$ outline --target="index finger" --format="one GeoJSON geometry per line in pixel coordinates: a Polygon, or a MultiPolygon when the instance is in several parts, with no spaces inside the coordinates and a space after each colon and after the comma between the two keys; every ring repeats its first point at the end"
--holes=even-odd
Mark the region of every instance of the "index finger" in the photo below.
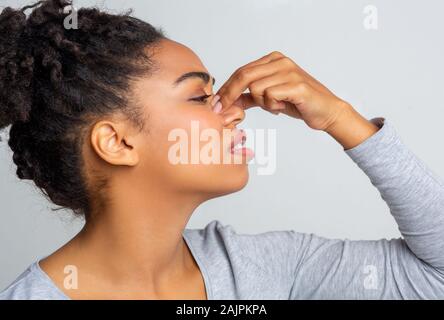
{"type": "Polygon", "coordinates": [[[220,96],[221,100],[225,100],[223,106],[227,105],[228,108],[243,92],[248,87],[242,86],[238,87],[236,92],[233,97],[228,98],[223,96],[224,93],[232,84],[237,78],[238,74],[248,68],[265,64],[269,63],[280,58],[284,57],[284,55],[278,51],[274,51],[270,53],[237,69],[223,85],[219,89],[216,94],[220,96]]]}

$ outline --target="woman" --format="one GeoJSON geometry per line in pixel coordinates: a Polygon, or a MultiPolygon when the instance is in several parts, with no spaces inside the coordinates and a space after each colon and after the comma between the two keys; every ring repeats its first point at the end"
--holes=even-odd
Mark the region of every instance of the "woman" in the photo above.
{"type": "Polygon", "coordinates": [[[340,99],[281,53],[273,52],[236,70],[214,95],[212,89],[213,79],[197,56],[187,47],[167,38],[149,24],[126,15],[113,15],[93,9],[78,10],[78,29],[63,29],[65,0],[47,0],[21,10],[4,9],[0,17],[0,129],[11,124],[9,141],[19,179],[31,179],[54,204],[85,216],[85,226],[72,240],[52,254],[35,262],[0,294],[3,299],[314,299],[444,298],[444,184],[403,144],[392,126],[383,118],[365,119],[348,103],[340,99]],[[355,241],[332,239],[290,231],[273,231],[252,235],[240,234],[215,219],[203,229],[184,229],[191,215],[203,201],[243,189],[248,179],[247,163],[252,154],[245,148],[237,148],[244,136],[238,126],[245,117],[244,110],[253,106],[301,119],[312,129],[324,131],[341,144],[348,155],[368,176],[390,208],[403,236],[399,239],[372,241],[355,241]],[[231,137],[219,145],[220,156],[231,154],[238,162],[209,164],[193,163],[172,164],[168,156],[174,142],[167,138],[174,128],[189,133],[191,121],[198,121],[201,130],[214,129],[221,135],[228,129],[231,137]],[[28,18],[22,12],[33,9],[28,18]]]}

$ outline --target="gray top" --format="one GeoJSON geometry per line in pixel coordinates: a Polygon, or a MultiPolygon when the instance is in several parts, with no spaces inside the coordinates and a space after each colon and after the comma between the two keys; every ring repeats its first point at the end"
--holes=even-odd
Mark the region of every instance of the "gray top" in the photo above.
{"type": "MultiPolygon", "coordinates": [[[[229,225],[223,225],[219,220],[213,220],[202,229],[184,229],[183,236],[204,276],[208,299],[413,299],[424,298],[431,299],[444,298],[444,182],[438,177],[404,145],[390,123],[383,118],[375,118],[371,120],[380,127],[379,131],[354,148],[344,151],[369,178],[371,183],[377,188],[398,225],[403,238],[374,240],[329,239],[311,234],[297,232],[293,230],[272,231],[255,234],[239,234],[229,225]]],[[[0,295],[0,299],[68,299],[35,262],[4,291],[0,295]]]]}

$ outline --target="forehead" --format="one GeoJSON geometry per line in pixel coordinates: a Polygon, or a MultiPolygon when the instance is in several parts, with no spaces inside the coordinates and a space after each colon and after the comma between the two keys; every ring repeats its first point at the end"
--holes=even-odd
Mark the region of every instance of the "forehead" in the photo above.
{"type": "Polygon", "coordinates": [[[194,71],[199,71],[208,72],[199,57],[189,48],[184,45],[169,39],[162,39],[160,45],[154,54],[153,59],[157,64],[159,68],[159,75],[166,78],[171,79],[171,82],[175,81],[179,76],[187,72],[194,71]]]}

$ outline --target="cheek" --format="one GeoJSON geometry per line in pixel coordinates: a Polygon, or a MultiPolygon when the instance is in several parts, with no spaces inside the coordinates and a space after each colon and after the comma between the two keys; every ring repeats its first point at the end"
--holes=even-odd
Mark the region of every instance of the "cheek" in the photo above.
{"type": "Polygon", "coordinates": [[[151,123],[148,139],[150,145],[147,149],[147,169],[164,181],[172,184],[174,188],[178,188],[182,190],[193,190],[205,192],[228,193],[241,189],[248,181],[248,169],[246,165],[232,164],[222,164],[223,154],[227,152],[226,147],[227,141],[223,141],[223,120],[221,116],[214,113],[205,106],[179,110],[176,108],[175,112],[149,119],[151,123]],[[205,155],[212,156],[207,150],[218,150],[219,164],[212,163],[208,164],[202,163],[202,159],[205,155]],[[204,135],[212,137],[204,140],[204,135]]]}
{"type": "MultiPolygon", "coordinates": [[[[223,124],[221,117],[215,114],[204,106],[200,109],[194,110],[181,114],[181,118],[176,118],[176,121],[170,123],[170,130],[178,128],[181,133],[188,138],[187,144],[188,146],[188,157],[191,162],[193,158],[200,157],[200,152],[210,149],[215,149],[219,146],[219,153],[221,152],[223,143],[222,138],[223,124]]],[[[211,167],[207,165],[206,168],[211,167]]]]}
{"type": "Polygon", "coordinates": [[[198,112],[190,112],[181,119],[181,128],[185,128],[185,130],[189,139],[187,153],[188,164],[175,166],[172,171],[175,175],[175,180],[181,187],[219,195],[233,192],[242,189],[246,184],[248,180],[248,166],[244,164],[229,164],[223,163],[223,156],[232,156],[227,149],[227,144],[231,141],[229,136],[227,141],[223,141],[223,120],[222,116],[209,112],[196,111],[198,112]],[[208,159],[218,159],[218,163],[209,163],[208,159]],[[193,164],[193,152],[198,162],[193,164]],[[215,150],[219,150],[216,154],[212,154],[215,150]],[[193,143],[198,146],[193,148],[193,143]],[[207,162],[203,159],[206,158],[207,162]]]}
{"type": "Polygon", "coordinates": [[[197,107],[178,107],[170,110],[175,111],[157,113],[156,118],[152,115],[148,120],[149,124],[147,124],[150,132],[148,138],[148,152],[155,161],[167,164],[171,164],[170,156],[173,150],[177,150],[180,145],[181,156],[188,157],[190,163],[193,152],[195,154],[196,149],[201,150],[206,145],[210,144],[215,146],[219,145],[222,151],[222,140],[223,122],[221,116],[214,113],[207,106],[199,106],[197,107]],[[211,135],[212,139],[205,141],[201,139],[209,134],[211,135]],[[217,140],[212,138],[217,136],[217,140]]]}
{"type": "Polygon", "coordinates": [[[200,141],[200,137],[211,132],[210,134],[222,136],[223,124],[221,116],[214,113],[207,106],[202,106],[200,107],[190,108],[185,112],[177,112],[167,120],[165,120],[164,134],[168,135],[173,130],[178,129],[188,136],[190,140],[197,137],[200,141]]]}
{"type": "Polygon", "coordinates": [[[186,127],[190,128],[191,122],[199,122],[199,129],[207,129],[212,128],[222,132],[223,125],[222,127],[222,120],[221,116],[220,116],[215,113],[211,111],[210,107],[206,106],[201,107],[194,108],[186,112],[182,112],[180,118],[175,121],[179,123],[186,127]]]}

